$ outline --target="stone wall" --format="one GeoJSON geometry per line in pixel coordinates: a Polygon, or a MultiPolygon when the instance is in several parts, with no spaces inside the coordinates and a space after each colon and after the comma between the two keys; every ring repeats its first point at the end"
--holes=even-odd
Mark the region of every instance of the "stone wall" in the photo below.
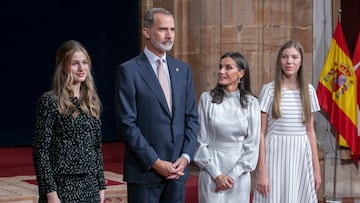
{"type": "Polygon", "coordinates": [[[176,33],[174,49],[171,54],[187,62],[191,65],[194,76],[196,93],[198,97],[204,91],[211,89],[216,83],[216,74],[220,56],[227,51],[240,51],[246,56],[249,62],[251,70],[252,90],[257,96],[262,85],[272,80],[274,71],[274,66],[278,49],[284,42],[292,38],[299,40],[302,44],[305,50],[305,57],[304,66],[309,82],[312,78],[312,14],[313,4],[312,0],[293,0],[289,1],[281,0],[198,0],[194,1],[188,0],[175,0],[171,1],[161,0],[143,0],[141,8],[144,11],[153,6],[162,6],[174,13],[176,25],[176,33]]]}

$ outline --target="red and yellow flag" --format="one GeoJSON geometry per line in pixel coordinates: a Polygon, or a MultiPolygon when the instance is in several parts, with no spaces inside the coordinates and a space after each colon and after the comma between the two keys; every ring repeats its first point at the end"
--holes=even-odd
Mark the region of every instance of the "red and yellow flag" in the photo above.
{"type": "Polygon", "coordinates": [[[328,114],[329,121],[336,130],[339,136],[339,144],[342,146],[346,146],[350,148],[351,153],[356,165],[360,154],[360,150],[357,128],[357,84],[356,77],[343,32],[341,26],[340,21],[338,21],[328,52],[326,60],[321,73],[317,90],[317,94],[321,108],[328,114]]]}
{"type": "MultiPolygon", "coordinates": [[[[353,61],[353,65],[357,80],[357,92],[360,91],[360,33],[359,31],[357,41],[355,49],[353,56],[352,63],[353,61]]],[[[357,110],[358,126],[357,124],[358,130],[358,135],[359,137],[360,136],[360,93],[358,93],[357,96],[357,110]]],[[[358,137],[358,138],[359,140],[360,138],[358,137]]]]}

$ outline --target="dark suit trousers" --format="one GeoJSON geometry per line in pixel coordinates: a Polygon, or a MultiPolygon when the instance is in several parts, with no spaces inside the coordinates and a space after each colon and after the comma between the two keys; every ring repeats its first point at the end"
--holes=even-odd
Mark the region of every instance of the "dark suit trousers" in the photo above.
{"type": "Polygon", "coordinates": [[[158,184],[145,185],[143,184],[128,183],[127,185],[128,203],[185,203],[185,181],[175,180],[165,180],[158,184]]]}

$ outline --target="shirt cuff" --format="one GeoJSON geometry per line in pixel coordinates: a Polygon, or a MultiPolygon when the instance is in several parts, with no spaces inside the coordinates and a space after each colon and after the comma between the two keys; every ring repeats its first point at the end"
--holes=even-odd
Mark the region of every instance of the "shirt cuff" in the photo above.
{"type": "Polygon", "coordinates": [[[189,164],[191,160],[189,155],[186,153],[182,153],[181,157],[185,158],[188,162],[188,164],[189,164]]]}

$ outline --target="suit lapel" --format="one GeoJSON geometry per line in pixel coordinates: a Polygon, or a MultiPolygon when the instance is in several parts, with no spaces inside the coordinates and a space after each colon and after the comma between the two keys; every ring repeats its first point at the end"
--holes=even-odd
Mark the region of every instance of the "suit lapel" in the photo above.
{"type": "Polygon", "coordinates": [[[171,116],[166,100],[161,87],[159,81],[154,72],[149,61],[144,53],[142,53],[139,58],[137,62],[139,66],[138,70],[139,74],[143,79],[145,83],[158,99],[163,108],[166,110],[167,114],[171,117],[171,116]]]}

